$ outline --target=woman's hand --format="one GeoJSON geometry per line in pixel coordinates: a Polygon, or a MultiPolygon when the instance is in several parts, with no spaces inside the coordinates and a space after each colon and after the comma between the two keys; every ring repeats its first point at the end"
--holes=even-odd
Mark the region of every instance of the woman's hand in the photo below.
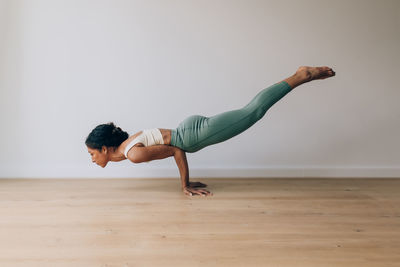
{"type": "Polygon", "coordinates": [[[211,195],[209,196],[213,195],[212,193],[207,190],[203,189],[198,189],[193,187],[187,186],[183,188],[183,191],[186,195],[191,196],[196,195],[200,195],[204,196],[211,195]]]}

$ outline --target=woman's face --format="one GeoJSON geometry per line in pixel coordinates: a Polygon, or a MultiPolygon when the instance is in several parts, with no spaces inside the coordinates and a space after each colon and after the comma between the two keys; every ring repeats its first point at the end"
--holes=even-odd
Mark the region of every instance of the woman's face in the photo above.
{"type": "Polygon", "coordinates": [[[88,151],[91,156],[93,164],[94,163],[95,163],[103,168],[107,165],[108,161],[109,161],[107,155],[107,149],[104,145],[101,151],[100,151],[96,149],[91,149],[93,148],[87,147],[88,151]]]}

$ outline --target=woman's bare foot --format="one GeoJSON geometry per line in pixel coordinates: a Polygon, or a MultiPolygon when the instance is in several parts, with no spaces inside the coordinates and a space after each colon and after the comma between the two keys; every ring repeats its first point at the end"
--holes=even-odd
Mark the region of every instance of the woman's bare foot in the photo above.
{"type": "Polygon", "coordinates": [[[304,83],[309,82],[313,80],[320,79],[325,79],[330,77],[335,76],[335,72],[329,67],[325,66],[321,67],[316,67],[303,66],[299,67],[295,74],[289,77],[282,81],[286,81],[292,89],[304,83]]]}
{"type": "Polygon", "coordinates": [[[335,72],[329,67],[325,66],[321,67],[316,67],[303,66],[299,67],[296,73],[297,74],[304,78],[305,82],[307,82],[318,79],[325,79],[330,77],[335,76],[335,72]]]}

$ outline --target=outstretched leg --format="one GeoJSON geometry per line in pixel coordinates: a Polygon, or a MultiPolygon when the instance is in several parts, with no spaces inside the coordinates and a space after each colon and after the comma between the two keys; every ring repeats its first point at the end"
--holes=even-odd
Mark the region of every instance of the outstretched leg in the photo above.
{"type": "Polygon", "coordinates": [[[177,129],[172,130],[171,135],[171,145],[176,146],[187,152],[195,152],[207,146],[225,141],[239,134],[247,129],[264,116],[268,109],[288,93],[296,87],[307,82],[318,79],[324,79],[335,75],[335,73],[330,67],[310,67],[302,66],[297,70],[295,74],[280,82],[262,90],[243,108],[226,112],[210,117],[206,117],[198,115],[191,116],[186,119],[179,125],[177,129]]]}

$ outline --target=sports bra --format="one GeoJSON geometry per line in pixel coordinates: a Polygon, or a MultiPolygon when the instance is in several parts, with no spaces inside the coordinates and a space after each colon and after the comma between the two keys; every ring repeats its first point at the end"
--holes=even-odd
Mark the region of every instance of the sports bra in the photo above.
{"type": "Polygon", "coordinates": [[[153,128],[155,129],[151,129],[143,130],[142,133],[132,140],[126,147],[124,151],[124,155],[128,158],[128,153],[131,148],[138,143],[142,143],[145,146],[151,146],[160,144],[164,144],[163,138],[161,132],[158,128],[153,128]]]}

